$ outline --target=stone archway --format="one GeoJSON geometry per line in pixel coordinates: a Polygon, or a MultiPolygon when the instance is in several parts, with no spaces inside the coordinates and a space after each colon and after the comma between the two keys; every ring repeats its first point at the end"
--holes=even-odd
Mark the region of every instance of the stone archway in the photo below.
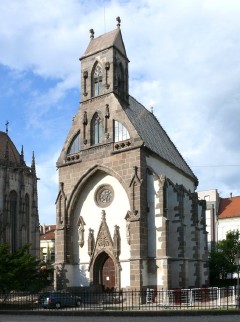
{"type": "Polygon", "coordinates": [[[110,290],[116,288],[116,283],[115,276],[116,272],[115,265],[113,260],[107,253],[103,251],[103,252],[99,254],[95,261],[93,265],[93,284],[96,285],[102,285],[105,290],[110,290]]]}

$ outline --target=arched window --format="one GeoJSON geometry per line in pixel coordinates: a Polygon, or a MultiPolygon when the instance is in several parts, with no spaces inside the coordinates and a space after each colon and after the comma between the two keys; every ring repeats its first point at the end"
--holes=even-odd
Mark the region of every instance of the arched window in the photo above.
{"type": "Polygon", "coordinates": [[[29,232],[30,226],[29,228],[30,218],[30,201],[29,194],[26,194],[25,197],[25,216],[23,224],[25,224],[26,230],[25,243],[28,243],[29,241],[29,232]]]}
{"type": "Polygon", "coordinates": [[[10,205],[9,209],[10,217],[10,227],[11,241],[10,239],[11,249],[13,253],[17,248],[16,240],[17,240],[17,201],[17,194],[15,191],[11,191],[9,197],[10,205]]]}
{"type": "Polygon", "coordinates": [[[98,66],[97,64],[93,73],[93,96],[98,96],[102,94],[102,68],[98,63],[98,66]]]}
{"type": "Polygon", "coordinates": [[[130,138],[130,136],[127,129],[126,128],[123,124],[117,121],[115,121],[114,124],[114,142],[117,142],[126,140],[130,138]]]}
{"type": "Polygon", "coordinates": [[[103,126],[102,121],[98,114],[99,113],[96,113],[93,118],[92,121],[92,144],[98,144],[102,143],[102,138],[103,126]]]}
{"type": "Polygon", "coordinates": [[[74,154],[79,152],[80,150],[80,132],[78,132],[74,137],[72,140],[68,149],[67,154],[74,154]]]}

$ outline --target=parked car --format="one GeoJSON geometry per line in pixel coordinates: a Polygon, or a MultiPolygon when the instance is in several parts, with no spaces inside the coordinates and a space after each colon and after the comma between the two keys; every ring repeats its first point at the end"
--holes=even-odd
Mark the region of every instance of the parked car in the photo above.
{"type": "Polygon", "coordinates": [[[53,292],[48,292],[41,295],[38,302],[42,307],[47,308],[54,308],[58,309],[62,307],[79,306],[80,306],[82,302],[80,297],[70,293],[66,292],[61,292],[51,291],[53,292]]]}

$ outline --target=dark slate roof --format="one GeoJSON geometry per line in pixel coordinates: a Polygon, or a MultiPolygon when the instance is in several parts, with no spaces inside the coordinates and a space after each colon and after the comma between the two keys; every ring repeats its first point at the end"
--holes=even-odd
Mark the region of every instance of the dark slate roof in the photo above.
{"type": "Polygon", "coordinates": [[[8,149],[9,161],[14,164],[20,164],[20,155],[11,139],[10,138],[7,134],[7,133],[0,131],[0,160],[5,160],[6,150],[8,144],[8,149]]]}
{"type": "Polygon", "coordinates": [[[142,105],[132,97],[129,95],[129,102],[130,106],[124,110],[143,141],[145,146],[162,158],[176,167],[192,178],[193,178],[196,184],[198,183],[198,180],[190,168],[164,130],[155,116],[142,105]]]}
{"type": "Polygon", "coordinates": [[[112,31],[111,31],[91,40],[85,52],[81,58],[82,59],[85,57],[89,56],[106,49],[114,46],[125,56],[126,56],[126,52],[124,44],[122,39],[121,30],[118,28],[112,31]]]}

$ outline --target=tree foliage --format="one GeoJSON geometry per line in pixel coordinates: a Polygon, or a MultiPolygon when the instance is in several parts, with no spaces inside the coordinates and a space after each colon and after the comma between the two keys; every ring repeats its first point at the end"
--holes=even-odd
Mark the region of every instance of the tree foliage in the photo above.
{"type": "Polygon", "coordinates": [[[222,278],[226,278],[228,274],[232,274],[238,271],[238,268],[235,262],[236,256],[239,254],[240,257],[240,233],[237,229],[233,231],[229,231],[226,235],[226,238],[218,242],[215,247],[210,253],[209,261],[210,277],[210,281],[216,280],[222,278]]]}
{"type": "Polygon", "coordinates": [[[5,292],[14,290],[17,291],[36,291],[42,288],[48,284],[47,277],[45,272],[41,270],[40,262],[32,255],[29,253],[29,249],[30,245],[28,244],[22,247],[12,254],[9,249],[8,245],[4,244],[0,244],[0,290],[5,291],[5,292]]]}

